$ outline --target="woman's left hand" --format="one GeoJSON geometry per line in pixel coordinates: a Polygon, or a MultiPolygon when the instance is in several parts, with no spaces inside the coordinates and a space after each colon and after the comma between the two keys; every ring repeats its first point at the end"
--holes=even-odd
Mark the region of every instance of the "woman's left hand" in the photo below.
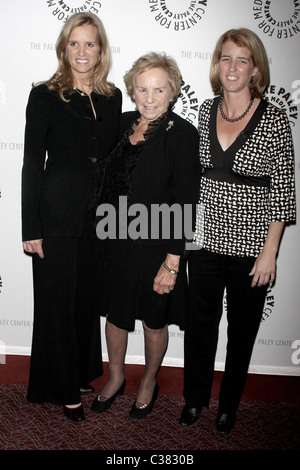
{"type": "MultiPolygon", "coordinates": [[[[162,295],[171,292],[174,288],[176,282],[177,276],[176,274],[171,274],[165,267],[161,266],[154,280],[153,289],[157,293],[162,295]]],[[[180,256],[174,255],[170,255],[168,254],[165,262],[168,267],[178,272],[179,266],[180,256]]]]}
{"type": "Polygon", "coordinates": [[[272,284],[275,280],[276,270],[276,256],[272,253],[267,253],[262,251],[257,258],[251,271],[248,275],[253,276],[251,287],[260,286],[268,284],[272,284]]]}
{"type": "Polygon", "coordinates": [[[284,222],[271,222],[269,228],[268,233],[263,249],[260,254],[259,254],[249,275],[253,277],[251,287],[260,286],[267,284],[271,284],[275,281],[276,269],[276,258],[279,244],[280,240],[284,227],[284,222]]]}

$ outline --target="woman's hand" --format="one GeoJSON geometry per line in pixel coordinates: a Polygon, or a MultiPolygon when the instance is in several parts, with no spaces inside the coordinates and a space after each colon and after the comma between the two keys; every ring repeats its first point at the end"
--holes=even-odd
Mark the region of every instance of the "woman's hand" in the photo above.
{"type": "Polygon", "coordinates": [[[24,241],[23,244],[23,250],[29,253],[36,253],[41,257],[39,258],[44,258],[44,255],[42,247],[42,239],[36,239],[38,240],[24,241]]]}
{"type": "MultiPolygon", "coordinates": [[[[153,290],[159,294],[167,294],[173,290],[177,279],[177,274],[171,274],[165,267],[161,266],[155,278],[154,279],[153,290]]],[[[174,269],[177,273],[179,269],[180,256],[168,254],[165,261],[166,265],[171,269],[174,269]]]]}
{"type": "Polygon", "coordinates": [[[248,275],[253,276],[251,287],[260,286],[265,285],[269,283],[271,284],[275,281],[276,271],[276,258],[274,254],[270,253],[266,253],[262,251],[257,258],[251,271],[248,275]]]}
{"type": "Polygon", "coordinates": [[[269,228],[268,233],[263,249],[260,254],[259,254],[249,275],[253,277],[251,287],[265,285],[269,283],[271,284],[275,281],[276,269],[276,258],[278,250],[280,240],[284,227],[284,222],[271,222],[269,228]]]}

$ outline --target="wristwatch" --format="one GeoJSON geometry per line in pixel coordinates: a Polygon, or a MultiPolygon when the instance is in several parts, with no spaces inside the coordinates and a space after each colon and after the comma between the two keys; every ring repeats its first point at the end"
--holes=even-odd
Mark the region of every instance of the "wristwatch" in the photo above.
{"type": "Polygon", "coordinates": [[[180,272],[173,269],[169,268],[165,262],[164,261],[162,265],[169,273],[174,274],[172,275],[179,274],[177,273],[180,272]]]}

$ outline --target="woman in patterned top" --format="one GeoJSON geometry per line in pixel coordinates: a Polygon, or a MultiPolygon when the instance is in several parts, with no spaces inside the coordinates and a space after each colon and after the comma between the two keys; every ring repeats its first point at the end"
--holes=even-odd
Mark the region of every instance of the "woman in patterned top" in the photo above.
{"type": "Polygon", "coordinates": [[[226,364],[219,397],[219,407],[216,426],[218,432],[227,436],[234,426],[236,414],[244,387],[255,339],[261,320],[267,288],[275,279],[277,253],[285,222],[295,221],[294,157],[291,132],[286,114],[263,99],[264,92],[269,83],[268,59],[263,44],[253,32],[243,28],[238,30],[229,30],[220,37],[213,55],[210,73],[210,81],[216,98],[204,101],[199,111],[200,158],[202,173],[194,243],[189,259],[190,299],[190,314],[185,336],[185,366],[184,389],[185,405],[180,418],[180,425],[189,426],[199,419],[202,407],[209,405],[218,337],[218,328],[222,313],[224,292],[226,288],[228,329],[226,364]]]}

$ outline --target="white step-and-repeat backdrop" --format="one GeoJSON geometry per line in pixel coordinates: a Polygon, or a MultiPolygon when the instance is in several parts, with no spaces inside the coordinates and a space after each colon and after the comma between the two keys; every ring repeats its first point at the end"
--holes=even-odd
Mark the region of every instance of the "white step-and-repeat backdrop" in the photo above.
{"type": "MultiPolygon", "coordinates": [[[[300,0],[114,0],[1,0],[0,9],[1,62],[0,71],[0,318],[0,364],[5,362],[6,355],[30,355],[33,315],[31,259],[23,253],[21,241],[20,210],[20,176],[22,164],[26,105],[32,82],[48,79],[56,69],[55,43],[61,27],[70,14],[86,10],[97,14],[103,21],[109,36],[113,62],[110,78],[123,92],[123,111],[134,109],[125,92],[123,76],[136,58],[148,51],[164,51],[176,59],[181,69],[184,81],[181,98],[176,105],[176,112],[197,126],[197,115],[201,102],[212,95],[208,77],[211,55],[218,37],[229,28],[246,27],[257,33],[264,43],[268,54],[271,72],[271,85],[266,96],[270,101],[287,112],[293,133],[296,159],[295,164],[298,195],[300,191],[300,113],[300,0]]],[[[277,284],[268,291],[261,327],[256,342],[250,369],[252,373],[300,375],[300,311],[299,258],[300,228],[297,224],[286,228],[279,254],[277,284]]],[[[171,366],[183,366],[183,332],[173,325],[169,330],[170,341],[164,364],[171,366]]],[[[137,322],[135,332],[129,335],[127,363],[143,363],[143,335],[141,323],[137,322]]],[[[220,338],[216,361],[216,370],[223,370],[226,345],[226,314],[220,325],[220,338]]],[[[102,323],[103,348],[104,360],[107,356],[102,323]]]]}

